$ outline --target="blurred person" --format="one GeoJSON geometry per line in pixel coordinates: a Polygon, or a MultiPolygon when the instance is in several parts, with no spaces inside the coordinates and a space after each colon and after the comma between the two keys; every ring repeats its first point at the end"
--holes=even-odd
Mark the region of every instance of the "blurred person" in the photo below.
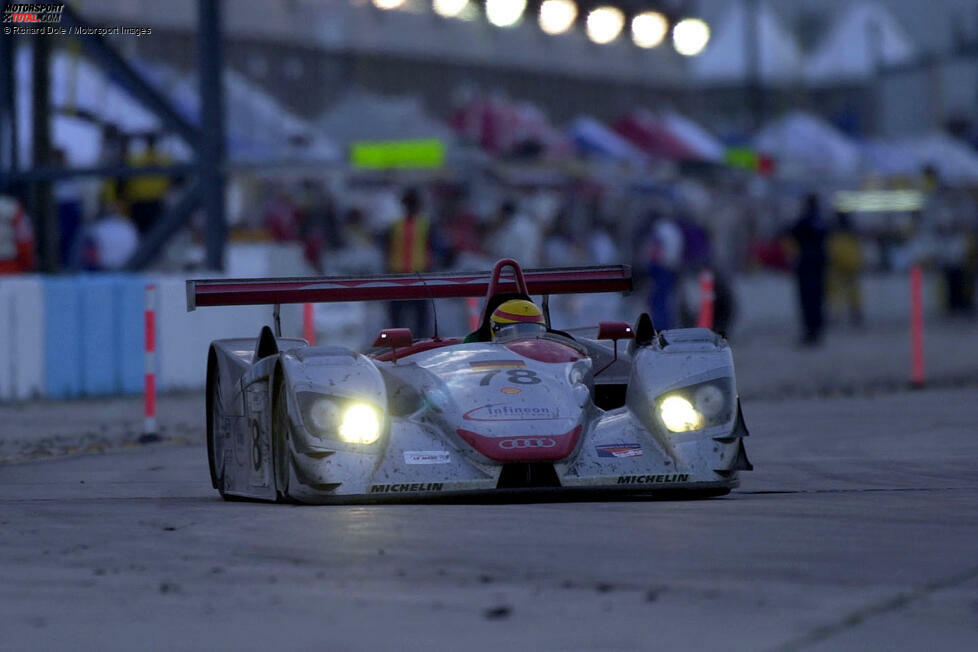
{"type": "Polygon", "coordinates": [[[828,283],[830,303],[843,309],[847,314],[851,325],[858,326],[862,325],[863,317],[860,278],[864,265],[860,240],[853,227],[849,214],[844,212],[837,212],[835,228],[828,239],[827,247],[828,257],[828,283]]]}
{"type": "MultiPolygon", "coordinates": [[[[401,198],[402,216],[391,225],[386,236],[387,265],[389,273],[406,274],[430,271],[433,266],[434,247],[432,242],[433,235],[430,221],[422,215],[422,198],[418,189],[413,187],[405,190],[401,198]]],[[[390,303],[390,315],[393,327],[409,327],[416,337],[427,334],[429,327],[429,313],[431,309],[426,299],[412,301],[394,301],[390,303]]]]}
{"type": "Polygon", "coordinates": [[[12,196],[0,195],[0,275],[22,273],[30,271],[34,268],[34,253],[35,249],[34,234],[31,221],[20,202],[12,196]]]}
{"type": "Polygon", "coordinates": [[[336,250],[340,245],[340,236],[333,203],[320,184],[312,179],[304,179],[301,184],[297,207],[298,235],[304,245],[305,258],[318,273],[323,274],[322,259],[323,253],[328,250],[336,250]]]}
{"type": "Polygon", "coordinates": [[[121,202],[117,202],[94,223],[86,231],[82,248],[82,267],[89,271],[113,271],[123,269],[130,258],[136,251],[139,241],[139,233],[130,220],[124,215],[121,202]]]}
{"type": "Polygon", "coordinates": [[[825,274],[826,261],[825,230],[818,195],[810,192],[804,200],[800,215],[790,230],[790,234],[797,246],[797,254],[795,269],[803,331],[800,343],[804,346],[813,346],[820,343],[824,324],[825,274]]]}
{"type": "MultiPolygon", "coordinates": [[[[155,225],[163,210],[165,197],[171,186],[171,179],[165,174],[152,173],[133,176],[125,183],[125,197],[129,203],[130,216],[140,234],[145,234],[155,225]]],[[[157,134],[151,133],[146,136],[144,151],[130,157],[129,162],[132,167],[160,167],[172,164],[170,156],[156,150],[157,134]]]]}
{"type": "Polygon", "coordinates": [[[936,261],[940,268],[943,280],[946,300],[946,309],[949,316],[968,315],[972,310],[972,297],[969,291],[968,274],[969,255],[971,246],[969,234],[951,223],[942,223],[937,226],[936,237],[936,261]]]}
{"type": "Polygon", "coordinates": [[[656,329],[664,330],[678,327],[676,290],[679,272],[682,262],[684,244],[682,230],[674,219],[668,216],[660,216],[653,222],[646,245],[646,267],[650,283],[649,302],[653,323],[656,329]]]}
{"type": "Polygon", "coordinates": [[[298,208],[284,189],[280,188],[274,192],[271,199],[264,208],[262,219],[263,226],[273,240],[279,242],[294,241],[299,238],[299,213],[298,208]]]}
{"type": "MultiPolygon", "coordinates": [[[[129,152],[129,137],[112,124],[104,126],[99,161],[100,166],[121,168],[126,165],[129,152]]],[[[114,210],[123,199],[125,180],[122,176],[115,175],[104,178],[99,190],[97,214],[101,216],[114,210]]]]}
{"type": "Polygon", "coordinates": [[[326,260],[322,261],[321,265],[325,272],[350,275],[369,275],[384,272],[384,257],[374,235],[369,229],[362,208],[352,207],[346,211],[342,226],[341,247],[326,260]]]}
{"type": "Polygon", "coordinates": [[[494,229],[489,238],[489,252],[496,258],[514,258],[525,269],[539,266],[541,253],[542,233],[539,223],[524,212],[518,210],[516,201],[508,199],[501,204],[494,229]]]}
{"type": "MultiPolygon", "coordinates": [[[[78,241],[80,237],[82,228],[82,211],[83,199],[80,185],[76,178],[66,176],[53,182],[52,189],[56,205],[56,212],[60,231],[59,250],[61,268],[68,268],[72,267],[77,256],[78,241]]],[[[59,168],[66,168],[68,163],[65,150],[58,148],[53,151],[54,163],[59,168]]]]}

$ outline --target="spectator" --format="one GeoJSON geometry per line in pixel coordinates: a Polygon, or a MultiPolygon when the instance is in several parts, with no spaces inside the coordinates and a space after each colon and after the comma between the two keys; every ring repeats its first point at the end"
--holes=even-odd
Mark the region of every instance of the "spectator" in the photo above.
{"type": "MultiPolygon", "coordinates": [[[[71,268],[76,261],[76,252],[82,225],[82,195],[80,187],[76,179],[67,176],[57,180],[53,184],[53,192],[56,202],[56,212],[58,219],[60,234],[59,248],[60,252],[60,263],[63,268],[71,268]]],[[[67,158],[64,150],[59,148],[54,150],[54,161],[56,166],[64,169],[67,165],[67,158]]]]}
{"type": "Polygon", "coordinates": [[[809,193],[805,198],[801,213],[790,232],[797,245],[798,253],[795,268],[803,326],[803,334],[800,343],[805,346],[814,346],[820,342],[824,324],[823,311],[824,307],[826,258],[825,241],[825,229],[821,215],[818,197],[815,193],[809,193]]]}
{"type": "MultiPolygon", "coordinates": [[[[403,214],[389,229],[386,244],[388,272],[402,274],[424,272],[432,269],[434,249],[432,245],[432,231],[430,221],[422,215],[422,202],[420,192],[415,188],[409,188],[403,193],[401,201],[403,214]]],[[[409,327],[416,336],[427,333],[429,326],[429,314],[430,308],[426,299],[412,301],[393,301],[390,305],[390,315],[393,327],[409,327]]]]}
{"type": "Polygon", "coordinates": [[[681,266],[684,246],[682,231],[674,219],[667,216],[657,218],[652,226],[646,252],[647,268],[651,285],[650,290],[649,301],[653,323],[657,329],[663,330],[677,327],[676,308],[676,292],[678,273],[681,266]]]}
{"type": "Polygon", "coordinates": [[[139,235],[131,221],[124,216],[121,207],[117,204],[114,210],[110,210],[102,215],[100,219],[88,229],[83,247],[82,258],[83,267],[90,271],[111,271],[123,269],[138,247],[139,235]]]}
{"type": "Polygon", "coordinates": [[[300,238],[304,244],[305,258],[318,273],[323,273],[322,256],[325,251],[339,248],[340,238],[334,207],[330,199],[319,184],[315,180],[305,179],[301,185],[297,214],[300,238]]]}
{"type": "MultiPolygon", "coordinates": [[[[162,212],[166,195],[171,185],[170,177],[165,174],[153,173],[134,176],[125,185],[126,190],[125,195],[129,203],[131,217],[140,234],[145,234],[154,226],[162,212]]],[[[146,136],[146,146],[143,152],[130,158],[130,164],[134,167],[153,167],[170,165],[172,161],[170,157],[156,150],[156,135],[152,133],[146,136]]]]}
{"type": "Polygon", "coordinates": [[[0,275],[20,273],[32,270],[34,266],[34,238],[30,219],[25,212],[21,203],[12,197],[0,195],[0,275]]]}
{"type": "Polygon", "coordinates": [[[298,240],[299,234],[299,222],[298,209],[287,193],[279,189],[265,207],[262,224],[273,240],[281,242],[298,240]]]}
{"type": "Polygon", "coordinates": [[[517,205],[515,201],[510,199],[503,202],[498,215],[497,225],[490,236],[489,251],[497,258],[503,258],[507,257],[516,259],[523,268],[531,268],[539,266],[540,261],[542,236],[540,227],[537,222],[523,212],[517,210],[517,205]]]}
{"type": "Polygon", "coordinates": [[[863,267],[863,258],[859,239],[853,228],[848,213],[839,212],[836,217],[836,226],[828,241],[828,271],[830,303],[840,307],[847,313],[850,323],[855,326],[862,325],[862,308],[860,278],[863,267]]]}

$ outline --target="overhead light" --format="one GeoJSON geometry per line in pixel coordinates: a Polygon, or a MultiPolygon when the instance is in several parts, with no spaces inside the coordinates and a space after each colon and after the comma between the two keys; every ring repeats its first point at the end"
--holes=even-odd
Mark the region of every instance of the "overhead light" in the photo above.
{"type": "Polygon", "coordinates": [[[658,12],[649,11],[640,13],[633,18],[631,24],[632,39],[635,44],[642,48],[654,48],[661,44],[668,32],[668,21],[664,15],[658,12]]]}
{"type": "Polygon", "coordinates": [[[706,46],[710,38],[710,29],[706,22],[697,18],[687,18],[678,22],[673,29],[672,36],[676,51],[685,56],[694,56],[700,53],[706,46]]]}
{"type": "Polygon", "coordinates": [[[490,23],[498,27],[509,27],[515,25],[521,18],[526,6],[526,0],[486,0],[485,10],[487,18],[490,23]]]}
{"type": "Polygon", "coordinates": [[[557,35],[566,31],[573,25],[578,13],[577,5],[571,0],[544,0],[540,7],[539,16],[539,26],[546,34],[557,35]]]}
{"type": "Polygon", "coordinates": [[[586,22],[586,29],[588,37],[594,42],[600,44],[608,44],[616,39],[624,26],[625,17],[621,10],[610,6],[603,6],[594,9],[588,14],[586,22]]]}
{"type": "Polygon", "coordinates": [[[406,0],[373,0],[373,4],[378,8],[384,10],[389,10],[396,9],[400,7],[404,4],[406,0]]]}
{"type": "Polygon", "coordinates": [[[442,17],[451,18],[458,17],[468,4],[469,0],[433,0],[432,4],[434,11],[442,17]]]}

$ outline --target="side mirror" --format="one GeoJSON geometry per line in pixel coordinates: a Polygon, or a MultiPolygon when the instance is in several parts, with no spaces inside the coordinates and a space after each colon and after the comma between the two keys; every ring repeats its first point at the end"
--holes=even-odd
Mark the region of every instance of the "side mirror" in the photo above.
{"type": "Polygon", "coordinates": [[[391,328],[389,329],[382,329],[374,342],[373,346],[378,347],[391,347],[393,354],[393,361],[397,361],[396,349],[410,346],[413,342],[413,336],[410,328],[391,328]]]}
{"type": "Polygon", "coordinates": [[[622,339],[630,339],[635,336],[634,332],[629,324],[625,322],[611,321],[603,321],[599,323],[597,339],[608,339],[616,341],[622,339]]]}
{"type": "Polygon", "coordinates": [[[618,353],[617,344],[620,339],[632,339],[635,335],[630,325],[625,322],[609,321],[599,322],[599,327],[597,339],[609,339],[613,341],[614,349],[613,359],[601,369],[594,374],[595,377],[606,370],[618,360],[618,353]]]}

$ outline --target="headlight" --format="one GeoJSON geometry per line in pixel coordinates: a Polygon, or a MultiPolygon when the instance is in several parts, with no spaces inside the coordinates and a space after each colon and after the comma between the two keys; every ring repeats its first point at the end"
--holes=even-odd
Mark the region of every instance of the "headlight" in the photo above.
{"type": "Polygon", "coordinates": [[[678,433],[692,431],[728,423],[733,418],[733,411],[736,401],[731,378],[721,378],[675,390],[660,398],[657,402],[660,420],[669,431],[678,433]]]}
{"type": "Polygon", "coordinates": [[[659,404],[660,415],[663,422],[668,429],[673,432],[683,432],[700,429],[703,424],[703,416],[693,406],[689,401],[681,396],[675,394],[666,397],[659,404]]]}
{"type": "Polygon", "coordinates": [[[339,429],[340,439],[351,443],[372,444],[378,439],[380,432],[380,419],[376,409],[364,403],[354,403],[345,410],[339,429]]]}
{"type": "Polygon", "coordinates": [[[345,442],[369,445],[377,441],[382,430],[382,413],[370,404],[340,397],[328,396],[315,392],[298,392],[297,396],[300,407],[302,420],[307,431],[314,436],[325,439],[337,439],[345,442]]]}

